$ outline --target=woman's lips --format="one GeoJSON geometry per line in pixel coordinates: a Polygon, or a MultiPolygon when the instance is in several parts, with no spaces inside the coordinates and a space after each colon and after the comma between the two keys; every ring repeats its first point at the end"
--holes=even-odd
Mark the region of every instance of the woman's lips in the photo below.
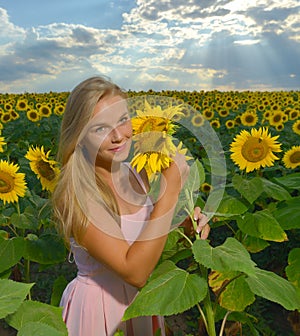
{"type": "Polygon", "coordinates": [[[118,152],[123,151],[126,147],[126,143],[123,144],[123,145],[116,147],[115,147],[111,149],[109,150],[113,152],[118,152]]]}

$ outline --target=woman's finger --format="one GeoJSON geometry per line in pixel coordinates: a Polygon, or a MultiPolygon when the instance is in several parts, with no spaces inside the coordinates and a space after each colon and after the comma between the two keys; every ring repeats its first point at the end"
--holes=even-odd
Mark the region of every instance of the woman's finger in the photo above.
{"type": "Polygon", "coordinates": [[[207,239],[210,231],[210,227],[208,223],[202,228],[200,238],[204,240],[207,239]]]}

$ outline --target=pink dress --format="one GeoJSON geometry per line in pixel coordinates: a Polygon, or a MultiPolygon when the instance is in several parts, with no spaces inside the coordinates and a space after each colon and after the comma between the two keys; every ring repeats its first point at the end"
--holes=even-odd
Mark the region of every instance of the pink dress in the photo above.
{"type": "MultiPolygon", "coordinates": [[[[90,256],[86,250],[76,244],[74,240],[71,240],[71,248],[78,270],[77,277],[69,283],[64,292],[60,304],[63,308],[63,318],[67,326],[69,336],[113,336],[117,330],[122,330],[125,336],[153,336],[156,330],[161,328],[161,335],[165,336],[164,323],[163,317],[157,316],[138,317],[125,322],[121,322],[124,312],[139,290],[127,283],[120,277],[90,256]]],[[[131,244],[138,236],[153,207],[151,200],[148,198],[146,203],[137,213],[129,215],[122,216],[121,223],[121,229],[126,240],[131,244]]],[[[143,185],[138,174],[136,175],[142,186],[143,185]]]]}

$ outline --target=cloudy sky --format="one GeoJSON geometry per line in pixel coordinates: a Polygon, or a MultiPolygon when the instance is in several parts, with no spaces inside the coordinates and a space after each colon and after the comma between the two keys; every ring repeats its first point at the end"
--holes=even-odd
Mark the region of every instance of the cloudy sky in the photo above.
{"type": "Polygon", "coordinates": [[[90,76],[101,74],[108,76],[125,89],[138,90],[229,90],[300,90],[300,0],[294,0],[102,0],[53,0],[49,1],[33,0],[0,0],[0,92],[32,92],[69,91],[80,81],[90,76]]]}

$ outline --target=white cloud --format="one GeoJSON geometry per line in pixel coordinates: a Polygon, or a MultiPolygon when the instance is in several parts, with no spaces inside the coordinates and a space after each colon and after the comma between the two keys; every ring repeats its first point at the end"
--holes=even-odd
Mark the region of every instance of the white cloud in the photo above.
{"type": "MultiPolygon", "coordinates": [[[[151,87],[187,89],[210,88],[246,88],[251,85],[258,87],[270,87],[277,79],[274,74],[267,76],[268,71],[276,70],[276,74],[280,80],[291,80],[279,86],[299,87],[299,69],[294,69],[300,55],[299,47],[300,37],[300,15],[296,9],[299,4],[298,0],[149,0],[137,0],[135,7],[123,15],[123,21],[120,25],[120,29],[101,29],[81,24],[70,24],[58,22],[47,25],[36,25],[27,30],[12,24],[5,9],[0,9],[0,58],[1,88],[13,88],[17,90],[26,90],[38,82],[44,87],[54,85],[67,85],[86,75],[98,73],[107,74],[124,86],[131,85],[131,89],[151,87]],[[249,62],[256,62],[250,69],[249,62]]],[[[112,9],[118,6],[118,1],[111,2],[112,9]]]]}

